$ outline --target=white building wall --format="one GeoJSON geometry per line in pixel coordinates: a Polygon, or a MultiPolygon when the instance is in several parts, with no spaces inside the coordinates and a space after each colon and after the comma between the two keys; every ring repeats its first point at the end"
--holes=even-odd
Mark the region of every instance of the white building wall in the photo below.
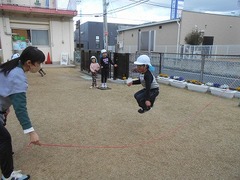
{"type": "Polygon", "coordinates": [[[156,26],[152,29],[155,30],[156,30],[156,45],[162,46],[163,45],[177,45],[177,42],[178,26],[176,22],[172,23],[166,24],[156,26]],[[160,30],[159,26],[163,27],[160,30]]]}
{"type": "Polygon", "coordinates": [[[12,50],[11,52],[12,46],[12,39],[10,25],[9,17],[7,16],[0,16],[0,36],[2,45],[2,49],[3,61],[7,61],[8,58],[9,60],[12,55],[12,50]]]}
{"type": "Polygon", "coordinates": [[[163,24],[159,24],[154,26],[138,27],[140,28],[131,29],[124,31],[120,31],[120,32],[117,37],[119,45],[117,46],[119,47],[118,52],[135,53],[138,49],[138,34],[140,30],[141,32],[148,31],[154,31],[155,36],[154,41],[154,51],[161,51],[161,47],[167,45],[175,45],[176,47],[178,40],[178,30],[180,30],[177,23],[175,22],[171,22],[173,23],[163,24]]]}
{"type": "Polygon", "coordinates": [[[10,16],[4,15],[6,16],[0,16],[0,35],[2,48],[2,52],[4,63],[11,57],[13,52],[12,37],[12,29],[25,29],[44,30],[48,30],[49,34],[49,45],[41,46],[36,46],[43,51],[47,59],[48,52],[50,55],[51,61],[55,64],[59,64],[61,59],[61,53],[68,53],[69,57],[69,60],[73,60],[74,45],[73,28],[73,22],[72,18],[46,18],[28,17],[27,20],[25,16],[20,16],[19,14],[16,16],[12,15],[10,16]]]}
{"type": "Polygon", "coordinates": [[[68,53],[69,57],[69,60],[73,60],[74,45],[73,28],[73,21],[72,19],[68,19],[52,18],[50,21],[50,29],[51,35],[50,33],[51,45],[51,55],[54,62],[60,62],[61,58],[61,53],[68,53]]]}
{"type": "MultiPolygon", "coordinates": [[[[10,21],[11,30],[12,29],[24,29],[41,30],[48,30],[50,37],[49,20],[48,18],[36,18],[30,17],[27,19],[23,17],[25,16],[13,16],[10,21]]],[[[50,46],[36,45],[45,55],[47,60],[47,56],[50,51],[50,46]]],[[[50,43],[51,42],[49,38],[49,45],[50,43]]],[[[35,46],[34,44],[33,46],[35,46]]],[[[12,50],[12,47],[11,48],[12,50]]]]}
{"type": "Polygon", "coordinates": [[[235,45],[240,44],[240,34],[239,36],[240,28],[240,17],[234,16],[217,15],[213,14],[200,13],[184,11],[182,12],[181,33],[181,37],[180,42],[181,44],[185,44],[184,38],[185,38],[187,34],[191,32],[195,27],[204,32],[204,36],[214,36],[214,40],[213,44],[216,45],[235,45]]]}
{"type": "Polygon", "coordinates": [[[140,28],[142,32],[144,31],[155,30],[155,46],[154,51],[161,52],[178,52],[180,47],[176,45],[182,45],[186,44],[184,40],[187,34],[192,32],[196,28],[204,32],[204,36],[213,36],[214,38],[213,45],[215,45],[214,47],[218,47],[216,45],[224,45],[224,47],[231,45],[240,45],[240,34],[239,36],[240,28],[240,17],[236,16],[231,16],[211,14],[201,13],[196,12],[182,11],[182,17],[179,24],[175,21],[176,22],[160,23],[153,25],[143,25],[143,27],[139,27],[134,29],[127,29],[119,33],[117,38],[119,43],[118,47],[120,47],[117,52],[132,53],[137,52],[138,40],[138,31],[140,28]],[[160,25],[162,28],[160,29],[160,25]]]}

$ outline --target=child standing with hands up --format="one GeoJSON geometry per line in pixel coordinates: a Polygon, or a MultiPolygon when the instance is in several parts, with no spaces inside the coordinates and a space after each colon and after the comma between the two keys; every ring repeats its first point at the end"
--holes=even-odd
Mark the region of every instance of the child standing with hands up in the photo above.
{"type": "Polygon", "coordinates": [[[104,49],[101,50],[102,57],[100,58],[101,72],[101,80],[102,84],[101,88],[105,89],[109,88],[107,86],[107,80],[109,72],[110,64],[114,65],[114,67],[117,67],[117,64],[114,64],[110,58],[108,57],[107,53],[108,52],[104,49]]]}

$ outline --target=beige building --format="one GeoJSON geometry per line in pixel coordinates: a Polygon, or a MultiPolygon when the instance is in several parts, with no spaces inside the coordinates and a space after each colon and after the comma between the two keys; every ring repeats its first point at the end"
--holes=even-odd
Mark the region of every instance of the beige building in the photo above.
{"type": "MultiPolygon", "coordinates": [[[[181,46],[186,44],[184,40],[187,34],[191,32],[195,29],[199,30],[202,34],[204,38],[203,45],[213,46],[220,45],[225,47],[227,46],[236,47],[240,48],[240,16],[231,16],[211,14],[192,12],[186,11],[182,11],[182,15],[181,19],[172,20],[159,22],[137,26],[131,28],[120,30],[118,32],[117,42],[118,52],[133,53],[137,51],[148,51],[165,52],[167,47],[169,52],[180,52],[181,46]]],[[[238,50],[238,55],[240,52],[238,50]]]]}
{"type": "Polygon", "coordinates": [[[4,62],[11,58],[12,54],[16,51],[20,52],[29,45],[37,46],[41,50],[45,53],[47,59],[48,52],[50,56],[52,63],[56,64],[60,62],[63,53],[68,56],[69,60],[73,60],[74,44],[74,30],[73,17],[77,14],[76,7],[76,1],[65,1],[65,5],[61,0],[0,0],[0,43],[1,55],[4,62]],[[30,43],[27,41],[30,40],[30,43]]]}

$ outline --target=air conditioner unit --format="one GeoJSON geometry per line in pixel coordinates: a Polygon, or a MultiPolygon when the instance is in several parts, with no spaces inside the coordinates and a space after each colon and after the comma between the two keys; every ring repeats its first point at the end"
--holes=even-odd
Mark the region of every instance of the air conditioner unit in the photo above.
{"type": "Polygon", "coordinates": [[[121,41],[119,42],[118,43],[118,48],[123,48],[123,42],[121,41]]]}

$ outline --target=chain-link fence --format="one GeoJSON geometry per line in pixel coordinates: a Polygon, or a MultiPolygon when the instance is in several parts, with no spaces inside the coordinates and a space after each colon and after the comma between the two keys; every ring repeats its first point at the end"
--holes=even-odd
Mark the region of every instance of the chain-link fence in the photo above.
{"type": "Polygon", "coordinates": [[[169,75],[180,76],[188,80],[196,79],[204,83],[210,82],[212,83],[216,83],[221,85],[226,84],[232,88],[240,86],[240,56],[234,55],[198,55],[180,54],[182,55],[176,54],[164,54],[162,59],[161,66],[161,72],[169,75]]]}
{"type": "MultiPolygon", "coordinates": [[[[191,54],[198,55],[202,54],[207,55],[217,55],[215,54],[222,55],[239,55],[240,49],[240,45],[181,45],[178,52],[186,54],[191,54]]],[[[161,52],[165,52],[167,51],[158,51],[161,52]]],[[[173,52],[168,52],[166,53],[171,53],[173,52]]],[[[215,56],[216,58],[218,57],[216,56],[215,56]]]]}
{"type": "Polygon", "coordinates": [[[161,60],[161,55],[163,54],[159,53],[150,53],[150,54],[142,52],[143,53],[140,53],[130,54],[129,59],[129,76],[133,78],[135,78],[139,76],[139,74],[136,70],[136,65],[134,65],[134,61],[136,61],[137,57],[141,55],[142,54],[146,54],[150,57],[152,66],[154,66],[155,70],[153,73],[156,77],[157,76],[160,74],[161,60]]]}
{"type": "MultiPolygon", "coordinates": [[[[157,76],[161,73],[167,74],[169,76],[178,76],[182,77],[186,80],[198,80],[204,83],[210,82],[212,83],[216,83],[221,85],[225,84],[233,88],[240,86],[240,55],[208,55],[186,54],[164,53],[151,53],[147,55],[149,55],[151,59],[151,63],[155,68],[154,75],[157,76]]],[[[130,76],[135,78],[139,74],[134,71],[135,67],[133,63],[137,58],[141,54],[130,54],[130,76]]]]}
{"type": "Polygon", "coordinates": [[[3,58],[2,49],[0,49],[0,64],[3,63],[3,58]]]}
{"type": "Polygon", "coordinates": [[[81,61],[81,52],[79,51],[74,51],[74,64],[76,65],[80,65],[81,61]]]}
{"type": "MultiPolygon", "coordinates": [[[[113,77],[114,79],[118,78],[122,78],[122,75],[124,75],[128,77],[128,67],[129,63],[128,62],[128,56],[127,58],[126,54],[120,54],[109,52],[108,53],[108,57],[115,63],[113,64],[118,64],[118,65],[117,69],[110,65],[109,68],[109,77],[111,78],[113,77]]],[[[91,51],[93,50],[86,51],[82,50],[81,52],[79,51],[75,51],[75,63],[77,63],[77,57],[80,58],[80,62],[79,62],[81,70],[82,71],[86,71],[84,72],[90,73],[91,56],[95,56],[97,58],[97,62],[100,63],[100,58],[101,56],[100,51],[91,51]]]]}
{"type": "MultiPolygon", "coordinates": [[[[169,76],[178,76],[182,77],[186,80],[197,80],[207,84],[207,82],[216,83],[222,85],[226,84],[231,88],[235,88],[240,86],[240,55],[224,55],[196,54],[192,54],[160,53],[152,53],[152,52],[148,54],[151,60],[151,64],[155,67],[154,75],[157,76],[161,73],[167,74],[169,76]]],[[[126,54],[116,53],[109,53],[109,57],[116,63],[119,65],[118,68],[110,67],[109,77],[120,78],[122,80],[123,76],[135,78],[140,74],[136,71],[136,67],[134,64],[134,62],[140,54],[147,54],[143,52],[143,53],[126,54]],[[127,72],[129,69],[129,75],[127,72]]],[[[90,61],[90,57],[93,55],[99,59],[100,55],[100,52],[90,51],[84,52],[83,50],[81,53],[81,70],[89,71],[90,61]]]]}
{"type": "MultiPolygon", "coordinates": [[[[201,54],[205,54],[205,55],[209,54],[213,55],[217,54],[222,55],[239,55],[240,49],[240,45],[190,45],[184,44],[186,45],[178,45],[180,46],[172,45],[156,45],[154,49],[154,52],[169,53],[176,53],[193,54],[197,54],[197,55],[201,54]]],[[[125,45],[119,49],[118,48],[118,52],[123,53],[136,53],[138,50],[138,46],[134,45],[125,45]]]]}

